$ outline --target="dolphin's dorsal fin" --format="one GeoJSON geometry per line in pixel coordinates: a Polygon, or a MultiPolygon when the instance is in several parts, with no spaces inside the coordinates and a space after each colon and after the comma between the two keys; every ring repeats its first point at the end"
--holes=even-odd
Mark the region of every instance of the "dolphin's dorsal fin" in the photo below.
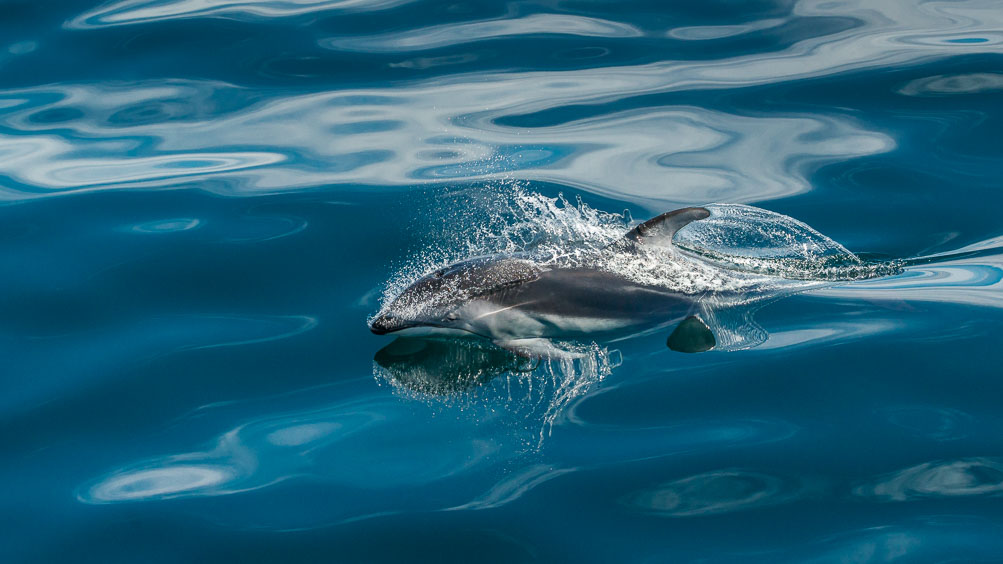
{"type": "Polygon", "coordinates": [[[713,333],[707,325],[698,317],[694,315],[687,318],[681,322],[667,339],[667,346],[672,350],[679,352],[690,353],[705,352],[715,347],[717,343],[713,333]]]}
{"type": "Polygon", "coordinates": [[[676,232],[690,222],[707,218],[711,213],[703,207],[688,207],[661,214],[638,225],[625,234],[618,244],[628,246],[641,245],[659,247],[672,247],[672,239],[676,232]]]}

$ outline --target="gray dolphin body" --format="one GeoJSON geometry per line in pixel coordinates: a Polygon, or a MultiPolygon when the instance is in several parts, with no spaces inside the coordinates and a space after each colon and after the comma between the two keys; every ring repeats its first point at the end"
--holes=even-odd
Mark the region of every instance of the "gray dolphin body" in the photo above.
{"type": "MultiPolygon", "coordinates": [[[[640,281],[614,269],[572,265],[565,266],[543,265],[524,258],[507,256],[475,258],[456,263],[419,279],[400,294],[371,321],[370,328],[375,334],[464,332],[486,338],[505,348],[524,356],[546,356],[555,354],[550,338],[595,338],[639,328],[677,324],[667,343],[671,349],[683,352],[702,352],[719,346],[725,333],[733,348],[748,348],[765,340],[765,333],[745,316],[744,332],[709,326],[720,322],[704,302],[709,298],[715,303],[736,303],[740,296],[731,296],[723,289],[691,289],[686,292],[668,286],[640,281]]],[[[629,256],[649,248],[673,249],[673,236],[683,227],[711,216],[707,208],[693,207],[666,213],[640,224],[608,248],[606,252],[629,256]]]]}
{"type": "MultiPolygon", "coordinates": [[[[542,339],[593,337],[640,326],[693,320],[679,326],[670,342],[678,344],[678,350],[693,352],[710,349],[715,343],[712,334],[703,322],[693,315],[699,295],[681,293],[653,284],[645,284],[613,271],[582,267],[545,267],[520,257],[487,257],[462,261],[423,277],[403,291],[369,326],[374,333],[430,334],[464,332],[485,337],[506,348],[523,355],[548,354],[548,348],[542,339]]],[[[615,244],[611,252],[628,252],[637,245],[667,245],[678,229],[693,221],[709,217],[705,208],[685,208],[661,215],[634,228],[615,244]]]]}

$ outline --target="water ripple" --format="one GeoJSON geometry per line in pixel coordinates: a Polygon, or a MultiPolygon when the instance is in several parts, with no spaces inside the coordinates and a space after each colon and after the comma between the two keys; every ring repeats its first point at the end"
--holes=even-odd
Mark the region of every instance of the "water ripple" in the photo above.
{"type": "Polygon", "coordinates": [[[1001,548],[998,531],[1000,524],[997,520],[947,515],[925,515],[914,518],[878,523],[823,536],[805,543],[780,545],[776,549],[725,554],[693,560],[700,562],[748,562],[753,561],[815,563],[879,562],[917,562],[994,561],[1001,548]]]}
{"type": "Polygon", "coordinates": [[[774,330],[770,332],[767,341],[757,347],[762,350],[775,349],[783,349],[788,350],[796,347],[809,346],[818,346],[825,343],[834,343],[858,340],[902,328],[904,324],[887,320],[870,319],[859,321],[831,321],[822,326],[814,325],[794,326],[789,324],[781,330],[774,330]]]}
{"type": "Polygon", "coordinates": [[[897,502],[929,498],[998,495],[1003,491],[1003,462],[994,458],[969,458],[949,461],[928,462],[904,469],[879,479],[873,483],[860,486],[855,489],[854,494],[863,498],[879,501],[893,501],[897,502]]]}
{"type": "Polygon", "coordinates": [[[533,143],[526,143],[523,127],[499,125],[499,119],[510,114],[530,112],[589,97],[589,93],[630,86],[604,77],[555,80],[550,75],[532,74],[468,83],[288,96],[236,109],[211,120],[159,121],[112,121],[107,100],[118,97],[121,103],[166,104],[189,93],[221,88],[244,96],[235,86],[179,81],[170,85],[134,85],[126,94],[121,88],[90,85],[37,89],[10,95],[26,101],[7,109],[5,121],[18,127],[19,134],[0,133],[0,152],[9,152],[0,171],[17,182],[21,189],[3,188],[0,197],[18,200],[39,191],[156,186],[185,177],[222,177],[242,180],[229,186],[239,194],[303,189],[323,184],[409,185],[447,180],[527,179],[551,181],[636,201],[738,201],[779,197],[809,190],[808,175],[824,163],[891,150],[895,143],[883,134],[867,131],[843,118],[802,114],[750,117],[693,107],[635,109],[569,122],[533,128],[533,143]],[[72,109],[82,117],[53,125],[50,118],[40,123],[37,115],[72,109]],[[121,158],[121,152],[137,145],[157,148],[152,156],[121,158]],[[219,147],[243,148],[222,153],[219,147]]]}
{"type": "Polygon", "coordinates": [[[902,87],[898,92],[910,96],[943,96],[961,94],[973,94],[1003,90],[1003,73],[968,73],[967,74],[939,75],[913,80],[902,87]]]}
{"type": "Polygon", "coordinates": [[[991,256],[940,262],[930,265],[908,267],[903,274],[883,279],[857,282],[841,287],[822,290],[818,295],[833,297],[846,297],[888,300],[925,301],[966,304],[984,307],[1003,308],[1003,255],[991,256]]]}
{"type": "Polygon", "coordinates": [[[119,0],[102,6],[84,13],[67,22],[65,26],[70,29],[86,29],[122,25],[147,23],[174,19],[198,17],[228,17],[238,19],[258,19],[294,16],[324,11],[366,11],[387,9],[413,0],[249,0],[227,1],[185,0],[119,0]]]}
{"type": "Polygon", "coordinates": [[[737,25],[718,25],[677,27],[668,31],[667,36],[672,38],[690,41],[704,41],[732,37],[776,27],[784,24],[788,20],[780,18],[770,18],[737,25]]]}
{"type": "Polygon", "coordinates": [[[447,509],[452,511],[492,509],[497,508],[517,500],[529,491],[543,483],[563,475],[577,471],[572,468],[554,468],[548,465],[537,464],[528,467],[501,480],[482,495],[462,505],[447,509]]]}
{"type": "Polygon", "coordinates": [[[797,498],[799,486],[779,477],[738,469],[713,471],[681,479],[634,493],[623,500],[626,505],[657,515],[669,517],[688,517],[721,514],[780,504],[797,498]]]}
{"type": "Polygon", "coordinates": [[[170,219],[147,222],[133,226],[130,230],[140,233],[165,233],[191,230],[197,228],[201,222],[195,218],[178,218],[176,219],[170,219]]]}
{"type": "Polygon", "coordinates": [[[9,390],[0,400],[0,408],[10,411],[29,408],[44,398],[59,394],[71,395],[74,389],[91,387],[115,377],[128,368],[184,351],[215,349],[270,342],[302,334],[316,327],[317,320],[307,316],[180,314],[159,316],[149,313],[141,319],[125,321],[109,326],[86,320],[82,326],[48,328],[44,331],[21,328],[8,318],[8,326],[0,329],[0,339],[17,345],[9,347],[6,353],[7,368],[13,373],[32,373],[36,376],[9,390]]]}
{"type": "Polygon", "coordinates": [[[524,17],[441,25],[399,33],[357,37],[341,37],[324,39],[319,43],[325,48],[349,51],[378,53],[382,52],[391,53],[433,49],[442,47],[510,36],[552,34],[588,37],[636,37],[642,35],[641,31],[632,25],[582,16],[555,14],[532,14],[524,17]]]}
{"type": "Polygon", "coordinates": [[[892,424],[916,436],[920,436],[936,441],[949,441],[962,439],[969,436],[973,427],[973,417],[967,413],[951,408],[927,406],[902,406],[885,408],[878,411],[892,424]]]}
{"type": "MultiPolygon", "coordinates": [[[[4,128],[0,130],[1,173],[10,180],[0,197],[12,201],[49,193],[99,189],[161,187],[185,178],[223,178],[231,195],[351,184],[398,186],[429,182],[518,178],[553,182],[660,208],[672,203],[760,201],[804,192],[811,187],[807,177],[825,163],[891,151],[897,144],[891,136],[835,112],[746,114],[682,106],[623,109],[588,118],[528,128],[502,125],[507,118],[583,104],[606,104],[650,94],[775,84],[966,54],[999,53],[1003,15],[993,1],[900,3],[886,2],[799,0],[782,16],[714,26],[684,25],[658,33],[664,42],[689,43],[769,30],[791,22],[852,21],[852,25],[810,36],[775,50],[706,60],[664,59],[655,62],[540,72],[474,72],[399,84],[321,92],[251,91],[236,85],[187,80],[116,85],[70,84],[6,92],[4,128]],[[236,107],[199,116],[195,107],[212,107],[235,97],[236,107]],[[212,93],[200,103],[183,102],[191,91],[212,93]]],[[[507,15],[385,32],[319,39],[326,48],[382,54],[455,47],[489,39],[508,40],[543,33],[628,42],[657,32],[615,14],[527,13],[517,10],[507,15]]],[[[66,26],[81,29],[199,17],[223,17],[252,20],[310,14],[386,10],[405,4],[405,0],[251,0],[227,2],[125,0],[107,4],[71,19],[66,26]]],[[[906,93],[995,89],[992,74],[949,79],[936,77],[905,86],[906,93]]],[[[427,68],[477,57],[467,51],[397,63],[427,68]]]]}
{"type": "MultiPolygon", "coordinates": [[[[292,478],[310,476],[347,487],[392,489],[427,484],[469,471],[499,454],[500,445],[491,438],[478,436],[478,430],[455,420],[424,420],[417,426],[411,411],[391,398],[370,398],[337,404],[327,407],[266,416],[246,422],[222,434],[209,449],[143,460],[114,471],[83,487],[78,494],[81,501],[95,503],[159,500],[182,497],[223,495],[258,489],[292,478]]],[[[355,511],[368,512],[376,509],[366,507],[355,511]]]]}

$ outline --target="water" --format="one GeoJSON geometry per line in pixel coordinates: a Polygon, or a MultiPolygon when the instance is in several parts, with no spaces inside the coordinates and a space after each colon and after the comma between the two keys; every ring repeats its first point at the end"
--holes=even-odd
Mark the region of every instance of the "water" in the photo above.
{"type": "Polygon", "coordinates": [[[996,561],[1003,559],[1003,387],[998,330],[1003,319],[1003,197],[999,192],[1003,147],[1003,12],[994,1],[598,2],[445,3],[401,0],[81,1],[5,1],[0,19],[0,283],[2,551],[4,562],[337,561],[341,562],[996,561]],[[866,280],[842,280],[766,304],[754,314],[767,340],[746,350],[685,355],[665,348],[667,328],[612,342],[568,342],[573,359],[524,360],[480,343],[393,342],[365,328],[387,293],[430,267],[484,251],[588,249],[658,212],[711,202],[750,204],[800,220],[862,258],[903,268],[866,280]]]}

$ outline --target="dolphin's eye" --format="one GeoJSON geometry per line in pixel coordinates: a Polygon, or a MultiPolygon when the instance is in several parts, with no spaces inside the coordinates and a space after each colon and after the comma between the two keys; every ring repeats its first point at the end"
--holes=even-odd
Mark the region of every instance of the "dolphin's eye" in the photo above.
{"type": "Polygon", "coordinates": [[[445,271],[446,270],[439,270],[434,273],[434,277],[436,278],[440,278],[444,275],[445,271]]]}
{"type": "Polygon", "coordinates": [[[449,312],[451,313],[447,314],[446,319],[451,321],[455,321],[460,316],[455,312],[449,312]]]}

